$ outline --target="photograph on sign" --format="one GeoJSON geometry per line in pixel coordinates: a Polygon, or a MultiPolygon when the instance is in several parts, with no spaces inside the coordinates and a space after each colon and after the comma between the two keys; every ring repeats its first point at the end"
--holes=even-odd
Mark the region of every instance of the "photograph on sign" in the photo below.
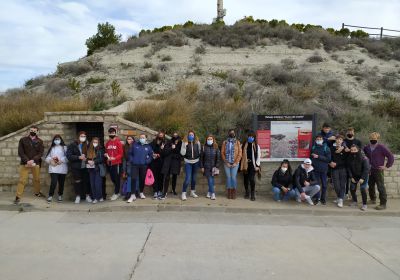
{"type": "Polygon", "coordinates": [[[257,137],[261,150],[261,159],[265,161],[279,161],[284,159],[295,160],[302,160],[310,157],[310,149],[312,144],[313,126],[313,116],[294,116],[287,115],[283,116],[257,116],[257,137]]]}

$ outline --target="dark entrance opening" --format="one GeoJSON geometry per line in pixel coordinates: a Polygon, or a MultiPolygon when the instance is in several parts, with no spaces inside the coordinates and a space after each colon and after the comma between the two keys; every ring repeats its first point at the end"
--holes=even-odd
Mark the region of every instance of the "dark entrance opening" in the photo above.
{"type": "Polygon", "coordinates": [[[76,131],[78,134],[81,130],[86,132],[88,141],[91,141],[93,137],[98,137],[100,140],[101,145],[104,145],[104,130],[103,123],[97,122],[85,122],[81,123],[76,123],[76,131]]]}

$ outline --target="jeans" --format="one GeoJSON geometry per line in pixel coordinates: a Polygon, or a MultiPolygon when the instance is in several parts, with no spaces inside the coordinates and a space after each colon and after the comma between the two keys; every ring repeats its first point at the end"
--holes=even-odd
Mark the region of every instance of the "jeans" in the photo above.
{"type": "MultiPolygon", "coordinates": [[[[368,180],[361,185],[360,184],[360,188],[362,199],[363,206],[367,204],[367,194],[368,184],[368,180]]],[[[357,196],[356,192],[357,188],[357,184],[355,184],[352,182],[351,181],[350,189],[353,202],[357,202],[357,196]]]]}
{"type": "Polygon", "coordinates": [[[100,200],[102,197],[103,199],[102,190],[102,179],[100,175],[100,171],[97,169],[96,171],[96,168],[89,168],[88,170],[89,174],[90,182],[92,193],[92,198],[98,200],[100,200]]]}
{"type": "Polygon", "coordinates": [[[273,199],[276,201],[282,200],[284,201],[288,201],[288,200],[296,197],[296,191],[293,189],[289,190],[285,195],[278,186],[273,186],[272,190],[273,194],[273,199]]]}
{"type": "Polygon", "coordinates": [[[121,166],[117,164],[118,165],[107,165],[107,169],[110,175],[112,181],[114,185],[114,194],[118,194],[120,191],[120,176],[121,166]]]}
{"type": "Polygon", "coordinates": [[[376,183],[377,187],[379,193],[380,205],[386,205],[387,201],[387,196],[386,189],[384,183],[384,172],[380,170],[371,170],[369,177],[369,195],[371,200],[375,201],[376,199],[375,185],[376,183]]]}
{"type": "Polygon", "coordinates": [[[189,185],[190,182],[191,184],[191,190],[195,191],[196,179],[197,171],[199,167],[199,162],[197,162],[193,164],[189,163],[185,163],[185,179],[183,184],[183,188],[182,192],[186,192],[187,188],[189,185]]]}
{"type": "Polygon", "coordinates": [[[229,189],[236,189],[237,187],[237,174],[239,166],[240,165],[237,165],[233,167],[228,167],[225,163],[224,167],[226,176],[226,188],[229,189]]]}
{"type": "Polygon", "coordinates": [[[49,192],[49,196],[53,196],[56,188],[58,182],[59,189],[58,190],[58,195],[63,195],[65,179],[66,178],[66,174],[50,173],[51,181],[49,192]]]}
{"type": "Polygon", "coordinates": [[[315,175],[318,181],[320,186],[321,186],[321,191],[318,195],[320,201],[325,202],[326,202],[327,183],[327,173],[325,172],[319,172],[315,171],[315,175]]]}
{"type": "MultiPolygon", "coordinates": [[[[319,193],[320,189],[321,189],[319,185],[309,185],[311,186],[307,186],[303,187],[303,189],[306,195],[310,196],[312,198],[319,193]]],[[[300,198],[300,194],[301,195],[298,189],[295,190],[297,198],[300,198]]]]}
{"type": "Polygon", "coordinates": [[[331,174],[334,187],[337,197],[341,199],[344,199],[345,192],[346,190],[347,176],[347,172],[345,168],[340,168],[342,169],[333,169],[331,174]]]}
{"type": "Polygon", "coordinates": [[[215,184],[214,181],[214,177],[212,176],[207,176],[208,188],[208,192],[212,194],[213,193],[215,193],[215,189],[214,188],[215,184]]]}

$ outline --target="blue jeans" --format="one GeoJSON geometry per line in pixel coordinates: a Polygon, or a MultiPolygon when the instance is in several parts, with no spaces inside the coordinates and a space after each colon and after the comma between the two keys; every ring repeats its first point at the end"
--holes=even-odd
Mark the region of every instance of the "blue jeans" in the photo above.
{"type": "Polygon", "coordinates": [[[229,189],[236,189],[237,187],[237,174],[239,166],[239,165],[234,166],[236,167],[228,167],[225,163],[224,167],[226,176],[226,188],[229,189]]]}
{"type": "Polygon", "coordinates": [[[215,192],[214,185],[215,187],[214,182],[214,178],[213,176],[209,176],[207,177],[208,187],[208,192],[212,194],[213,193],[215,192]]]}
{"type": "Polygon", "coordinates": [[[321,191],[316,195],[319,201],[326,202],[327,183],[327,173],[325,172],[320,172],[314,171],[317,179],[321,188],[321,191]]]}
{"type": "Polygon", "coordinates": [[[182,192],[186,192],[190,182],[191,184],[191,190],[195,190],[196,181],[196,177],[199,166],[199,162],[197,162],[193,164],[189,163],[185,163],[185,179],[183,184],[183,188],[182,192]]]}
{"type": "Polygon", "coordinates": [[[276,201],[280,200],[287,201],[290,199],[294,198],[296,197],[296,193],[294,189],[290,190],[285,194],[283,194],[283,193],[279,187],[274,186],[272,189],[273,195],[273,199],[276,201]]]}
{"type": "Polygon", "coordinates": [[[88,168],[89,175],[91,188],[92,194],[93,199],[99,200],[103,197],[102,194],[102,179],[100,175],[100,171],[97,169],[96,171],[96,168],[88,168]]]}

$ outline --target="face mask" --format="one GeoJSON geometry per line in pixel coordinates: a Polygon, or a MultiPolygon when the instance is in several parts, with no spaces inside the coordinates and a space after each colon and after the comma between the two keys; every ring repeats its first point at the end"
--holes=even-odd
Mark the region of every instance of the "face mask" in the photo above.
{"type": "Polygon", "coordinates": [[[116,136],[117,135],[109,135],[109,138],[114,139],[116,136]]]}
{"type": "Polygon", "coordinates": [[[254,137],[248,137],[248,141],[249,143],[253,143],[254,141],[254,137]]]}
{"type": "Polygon", "coordinates": [[[37,133],[36,132],[32,132],[31,130],[30,135],[31,136],[33,137],[37,135],[37,133]]]}
{"type": "Polygon", "coordinates": [[[229,137],[231,138],[235,138],[235,133],[229,133],[229,137]]]}
{"type": "Polygon", "coordinates": [[[178,135],[173,135],[173,138],[176,139],[178,138],[178,135]]]}
{"type": "Polygon", "coordinates": [[[59,139],[55,139],[54,142],[55,145],[60,145],[61,144],[61,140],[59,139]]]}
{"type": "Polygon", "coordinates": [[[95,148],[98,147],[98,143],[93,143],[93,147],[95,148]]]}
{"type": "Polygon", "coordinates": [[[144,145],[146,143],[146,139],[142,138],[139,139],[139,140],[142,145],[144,145]]]}
{"type": "Polygon", "coordinates": [[[86,137],[80,137],[79,139],[81,143],[85,142],[86,141],[86,137]]]}
{"type": "Polygon", "coordinates": [[[349,138],[352,138],[353,136],[353,134],[347,134],[348,139],[349,138]]]}
{"type": "Polygon", "coordinates": [[[281,170],[284,174],[288,169],[289,168],[282,167],[281,166],[281,170]]]}
{"type": "Polygon", "coordinates": [[[207,140],[207,145],[211,146],[212,144],[213,146],[213,140],[207,140]]]}
{"type": "Polygon", "coordinates": [[[193,141],[194,140],[194,136],[193,135],[189,135],[188,138],[189,141],[193,141]]]}
{"type": "Polygon", "coordinates": [[[323,144],[323,140],[317,140],[316,143],[318,145],[322,145],[323,144]]]}
{"type": "Polygon", "coordinates": [[[370,143],[373,145],[377,144],[378,141],[376,140],[370,140],[370,143]]]}
{"type": "Polygon", "coordinates": [[[356,156],[357,154],[357,152],[351,152],[352,157],[353,156],[356,156]]]}

